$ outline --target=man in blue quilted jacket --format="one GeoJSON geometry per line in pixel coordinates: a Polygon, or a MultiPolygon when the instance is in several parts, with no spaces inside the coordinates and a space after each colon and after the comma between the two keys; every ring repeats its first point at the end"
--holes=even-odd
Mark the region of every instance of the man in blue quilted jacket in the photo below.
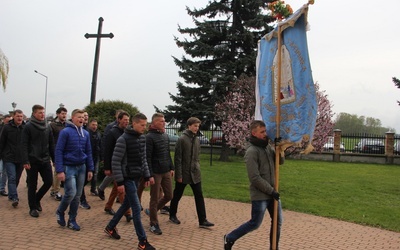
{"type": "Polygon", "coordinates": [[[60,132],[55,152],[55,166],[57,174],[57,178],[61,181],[64,181],[64,195],[56,212],[57,222],[60,226],[68,226],[71,230],[80,231],[80,226],[76,223],[77,212],[86,176],[86,167],[88,170],[88,182],[92,179],[94,168],[89,132],[83,129],[84,119],[84,110],[75,109],[72,113],[72,123],[68,122],[65,129],[60,132]],[[64,214],[69,205],[69,219],[67,224],[65,220],[64,214]]]}

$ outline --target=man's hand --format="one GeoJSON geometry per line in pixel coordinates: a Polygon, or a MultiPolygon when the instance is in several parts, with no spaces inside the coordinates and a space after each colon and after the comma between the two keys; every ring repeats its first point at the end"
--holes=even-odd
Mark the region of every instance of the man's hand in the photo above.
{"type": "Polygon", "coordinates": [[[87,181],[91,181],[91,180],[93,177],[93,172],[90,171],[88,172],[87,181]]]}
{"type": "Polygon", "coordinates": [[[280,195],[277,191],[273,190],[271,195],[272,195],[273,198],[278,201],[280,199],[280,195]]]}
{"type": "Polygon", "coordinates": [[[28,170],[31,168],[30,164],[24,164],[23,167],[28,170]]]}
{"type": "Polygon", "coordinates": [[[118,192],[122,194],[125,193],[125,189],[124,185],[119,186],[117,188],[118,192]]]}
{"type": "Polygon", "coordinates": [[[111,174],[111,170],[104,170],[105,175],[107,176],[111,176],[112,172],[111,174]]]}
{"type": "Polygon", "coordinates": [[[57,173],[57,179],[60,181],[65,181],[65,173],[63,172],[59,172],[61,173],[57,173]]]}
{"type": "Polygon", "coordinates": [[[154,177],[150,177],[149,179],[150,185],[153,185],[155,182],[154,177]]]}

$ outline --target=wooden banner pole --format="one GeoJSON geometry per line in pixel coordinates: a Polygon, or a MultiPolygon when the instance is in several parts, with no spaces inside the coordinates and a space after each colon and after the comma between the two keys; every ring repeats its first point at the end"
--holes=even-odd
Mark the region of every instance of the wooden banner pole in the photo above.
{"type": "MultiPolygon", "coordinates": [[[[278,22],[278,54],[277,52],[278,58],[277,62],[278,69],[277,71],[278,73],[276,90],[276,138],[280,138],[280,126],[281,114],[280,116],[281,108],[281,92],[282,66],[281,68],[282,60],[282,49],[281,27],[278,22]]],[[[273,223],[272,230],[272,249],[275,250],[277,249],[277,235],[278,213],[278,201],[274,199],[273,219],[272,222],[273,223]]],[[[280,146],[275,144],[275,182],[274,189],[279,193],[279,172],[280,150],[280,146]]]]}

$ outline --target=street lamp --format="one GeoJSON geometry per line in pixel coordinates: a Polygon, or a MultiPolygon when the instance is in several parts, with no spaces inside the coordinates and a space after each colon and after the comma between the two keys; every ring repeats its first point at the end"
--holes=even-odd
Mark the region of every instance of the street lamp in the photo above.
{"type": "Polygon", "coordinates": [[[45,95],[45,113],[47,110],[47,91],[48,81],[48,77],[45,75],[41,73],[36,70],[34,70],[34,72],[41,75],[46,78],[46,82],[45,95]]]}
{"type": "Polygon", "coordinates": [[[13,111],[15,111],[17,104],[18,103],[12,102],[12,104],[11,104],[13,108],[13,111]]]}
{"type": "Polygon", "coordinates": [[[211,139],[213,138],[214,134],[214,124],[215,106],[215,92],[217,81],[217,77],[213,77],[211,81],[210,82],[212,86],[212,96],[211,96],[213,108],[212,107],[211,124],[211,132],[210,147],[210,166],[212,166],[213,150],[213,146],[214,142],[211,139]]]}

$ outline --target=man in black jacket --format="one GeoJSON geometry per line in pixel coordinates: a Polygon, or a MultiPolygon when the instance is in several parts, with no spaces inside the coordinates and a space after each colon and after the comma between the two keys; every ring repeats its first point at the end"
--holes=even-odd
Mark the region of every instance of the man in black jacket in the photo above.
{"type": "Polygon", "coordinates": [[[22,148],[21,139],[22,131],[26,123],[23,120],[23,112],[18,109],[14,111],[13,118],[8,124],[4,126],[2,133],[0,137],[0,157],[3,161],[4,167],[7,173],[8,179],[8,197],[11,202],[12,200],[12,206],[17,208],[19,201],[17,189],[22,172],[23,168],[21,160],[22,156],[22,148]]]}
{"type": "Polygon", "coordinates": [[[146,146],[147,162],[149,167],[150,173],[154,178],[155,183],[150,188],[150,209],[145,211],[150,215],[150,231],[157,235],[161,235],[162,233],[158,222],[157,211],[164,207],[164,205],[172,199],[172,178],[174,174],[174,168],[170,152],[168,135],[164,133],[165,129],[165,119],[163,114],[159,113],[155,113],[152,117],[152,121],[147,135],[146,136],[146,146]],[[165,195],[162,196],[161,188],[164,194],[165,195]]]}
{"type": "Polygon", "coordinates": [[[43,197],[52,185],[53,180],[52,175],[51,159],[54,159],[54,144],[52,132],[50,127],[45,120],[45,110],[43,106],[39,105],[34,105],[32,108],[32,115],[29,122],[25,126],[22,133],[23,156],[22,157],[23,166],[27,170],[28,186],[28,200],[30,209],[29,214],[33,217],[39,217],[38,211],[43,211],[40,202],[43,197]],[[43,180],[43,184],[37,192],[38,176],[39,172],[43,180]]]}

